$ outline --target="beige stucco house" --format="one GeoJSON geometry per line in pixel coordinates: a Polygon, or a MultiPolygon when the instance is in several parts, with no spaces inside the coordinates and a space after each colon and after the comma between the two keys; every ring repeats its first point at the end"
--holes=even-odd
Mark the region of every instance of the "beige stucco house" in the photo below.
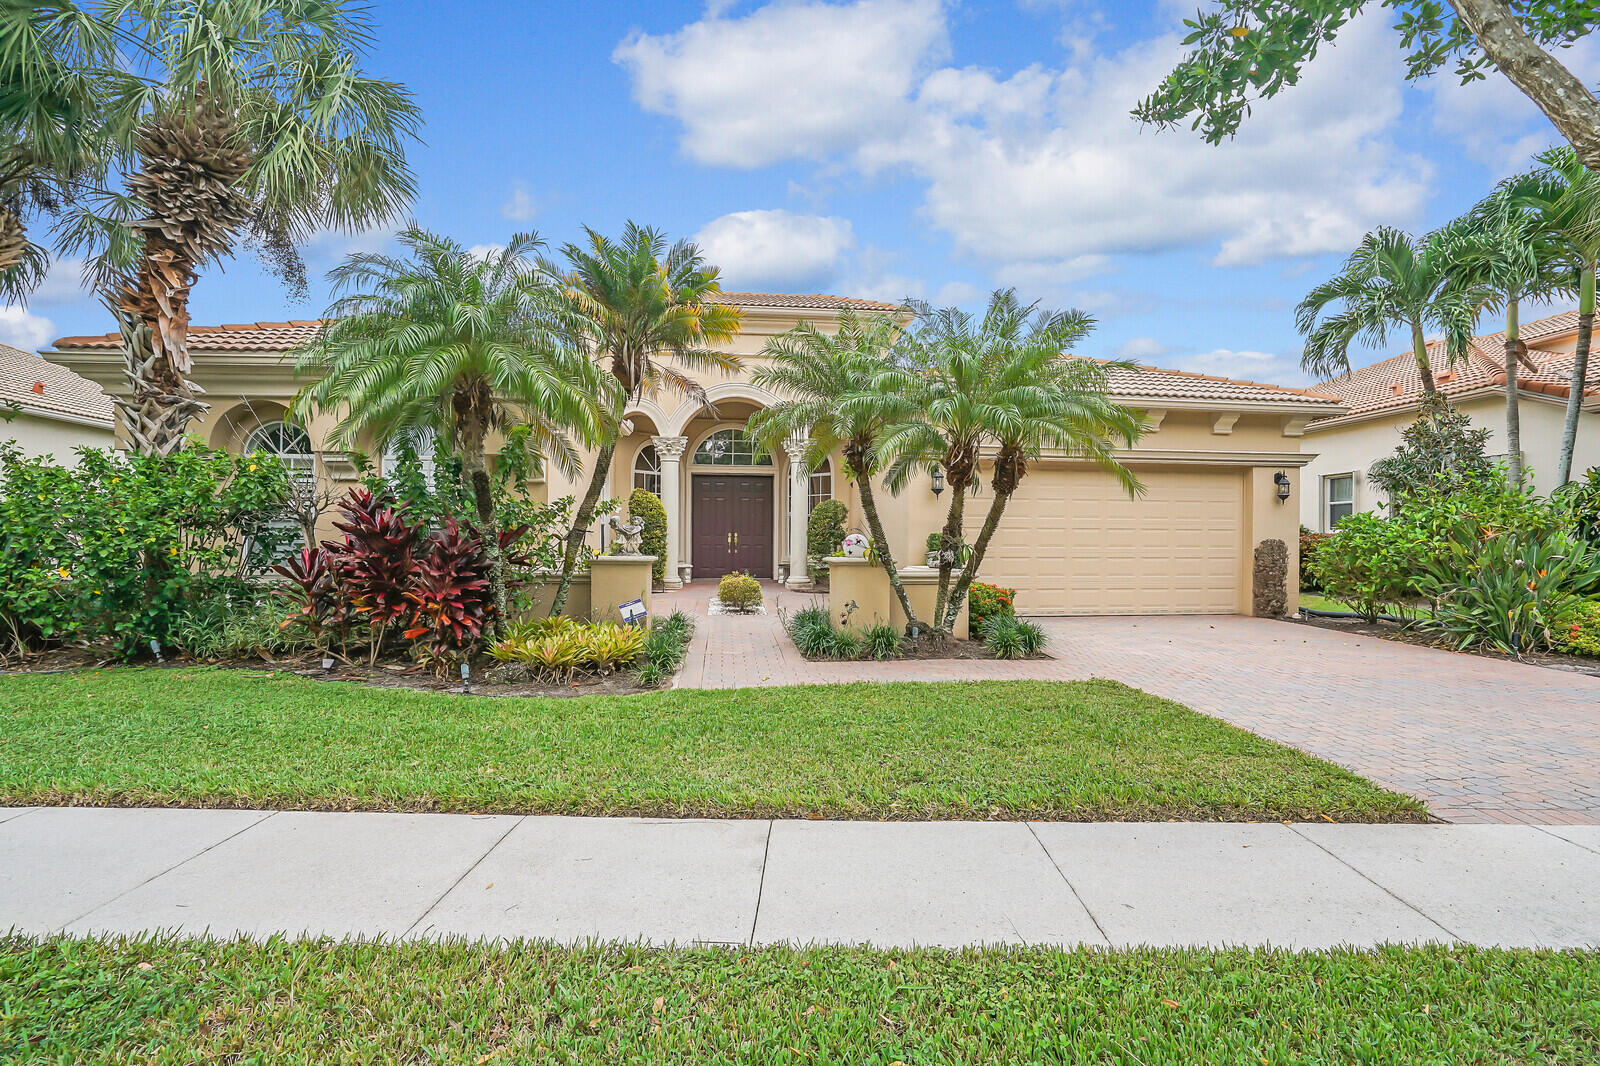
{"type": "MultiPolygon", "coordinates": [[[[1284,540],[1294,574],[1300,469],[1313,457],[1302,451],[1304,429],[1312,420],[1345,411],[1338,399],[1304,391],[1165,370],[1115,371],[1111,382],[1116,398],[1145,410],[1149,432],[1123,456],[1147,486],[1147,495],[1131,501],[1109,476],[1082,462],[1048,458],[1032,466],[984,565],[983,579],[1018,588],[1020,610],[1032,614],[1232,613],[1252,610],[1252,553],[1264,539],[1284,540]]],[[[814,471],[805,469],[799,442],[765,456],[743,435],[748,416],[776,399],[748,381],[767,340],[805,319],[827,329],[846,310],[903,315],[896,305],[820,295],[724,293],[720,298],[742,309],[742,332],[728,347],[744,359],[745,371],[701,378],[714,410],[668,395],[647,398],[628,411],[629,431],[616,450],[609,495],[621,498],[638,485],[660,493],[668,514],[668,586],[738,570],[799,584],[806,582],[806,520],[816,502],[833,497],[847,502],[855,528],[863,529],[857,489],[842,476],[837,455],[814,471]]],[[[194,431],[211,445],[232,449],[271,447],[328,483],[353,482],[357,471],[347,456],[329,448],[327,418],[299,428],[282,422],[297,385],[284,352],[315,334],[316,321],[192,328],[195,378],[213,406],[194,431]]],[[[920,563],[927,534],[941,525],[947,504],[926,476],[895,497],[877,488],[892,549],[904,564],[920,563]]],[[[45,355],[112,390],[122,388],[117,336],[61,338],[45,355]]],[[[583,484],[552,470],[534,491],[547,500],[580,494],[583,484]]],[[[974,535],[989,501],[987,485],[967,509],[974,535]]],[[[368,455],[382,455],[382,446],[369,441],[368,455]]]]}
{"type": "MultiPolygon", "coordinates": [[[[1383,508],[1388,501],[1365,480],[1373,462],[1393,453],[1401,441],[1401,431],[1415,421],[1423,393],[1415,358],[1409,351],[1315,386],[1316,391],[1340,397],[1347,410],[1312,420],[1305,428],[1307,450],[1318,454],[1305,469],[1305,490],[1300,499],[1301,522],[1313,531],[1328,532],[1347,513],[1383,508]]],[[[1577,332],[1577,311],[1570,311],[1522,325],[1520,332],[1534,367],[1520,366],[1518,407],[1523,458],[1534,489],[1543,495],[1554,489],[1577,332]]],[[[1505,379],[1504,333],[1475,337],[1466,358],[1450,363],[1441,342],[1430,342],[1427,350],[1438,390],[1477,427],[1490,429],[1489,453],[1505,455],[1505,379]]],[[[1573,477],[1600,463],[1600,352],[1590,364],[1574,452],[1573,477]]]]}
{"type": "Polygon", "coordinates": [[[78,448],[112,447],[115,441],[111,400],[96,384],[34,354],[0,344],[0,440],[14,442],[24,455],[35,457],[47,456],[64,465],[76,465],[78,448]]]}

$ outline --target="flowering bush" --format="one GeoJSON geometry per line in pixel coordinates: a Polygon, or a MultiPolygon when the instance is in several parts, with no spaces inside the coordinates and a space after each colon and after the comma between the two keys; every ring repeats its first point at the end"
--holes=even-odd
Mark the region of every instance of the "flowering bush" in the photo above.
{"type": "Polygon", "coordinates": [[[139,654],[154,640],[163,647],[175,643],[178,623],[213,598],[255,602],[253,557],[273,549],[275,539],[300,535],[274,526],[289,492],[286,475],[277,460],[262,456],[237,457],[203,448],[188,448],[161,458],[92,449],[81,450],[76,467],[65,467],[47,458],[26,458],[11,444],[0,445],[0,628],[11,651],[20,651],[64,643],[110,639],[121,656],[139,654]]]}
{"type": "Polygon", "coordinates": [[[1485,645],[1514,654],[1553,644],[1561,625],[1561,610],[1577,593],[1592,589],[1600,578],[1600,552],[1561,532],[1539,534],[1507,533],[1486,536],[1475,545],[1463,545],[1456,554],[1430,557],[1420,584],[1423,592],[1435,599],[1435,624],[1444,630],[1458,646],[1485,645]]]}
{"type": "Polygon", "coordinates": [[[975,634],[982,633],[989,620],[1000,615],[1013,615],[1016,590],[982,582],[974,581],[968,589],[969,631],[975,634]]]}
{"type": "Polygon", "coordinates": [[[1600,600],[1573,597],[1567,600],[1556,609],[1553,623],[1550,627],[1549,642],[1554,651],[1600,657],[1600,600]]]}

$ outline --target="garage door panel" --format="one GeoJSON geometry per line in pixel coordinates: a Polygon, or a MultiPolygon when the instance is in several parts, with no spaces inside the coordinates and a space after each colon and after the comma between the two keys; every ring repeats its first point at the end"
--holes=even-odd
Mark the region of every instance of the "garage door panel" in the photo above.
{"type": "MultiPolygon", "coordinates": [[[[1034,614],[1179,613],[1230,613],[1236,611],[1242,554],[1243,479],[1239,471],[1182,469],[1141,471],[1147,494],[1131,501],[1114,478],[1098,470],[1040,464],[1034,467],[1011,503],[984,561],[982,579],[1018,589],[1018,609],[1034,614]]],[[[986,506],[969,507],[969,538],[976,535],[986,506]]]]}

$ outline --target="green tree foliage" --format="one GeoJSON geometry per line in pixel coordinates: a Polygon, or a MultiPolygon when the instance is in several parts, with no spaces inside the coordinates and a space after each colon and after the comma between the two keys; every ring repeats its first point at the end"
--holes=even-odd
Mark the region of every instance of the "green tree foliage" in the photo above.
{"type": "Polygon", "coordinates": [[[1392,455],[1374,462],[1367,475],[1368,482],[1389,499],[1391,507],[1395,507],[1407,496],[1432,491],[1447,493],[1492,479],[1496,468],[1485,452],[1490,432],[1487,428],[1475,428],[1469,417],[1455,408],[1443,396],[1436,395],[1424,399],[1417,420],[1403,431],[1401,444],[1392,455]]]}
{"type": "MultiPolygon", "coordinates": [[[[120,655],[142,654],[152,639],[167,647],[184,616],[211,599],[231,597],[245,609],[255,600],[248,583],[274,545],[272,521],[280,515],[288,494],[286,475],[274,457],[236,455],[196,448],[157,458],[85,448],[73,468],[42,458],[24,458],[13,444],[0,445],[0,619],[6,643],[13,652],[72,641],[111,640],[120,655]]],[[[281,535],[298,542],[295,528],[281,535]]]]}
{"type": "Polygon", "coordinates": [[[652,580],[658,587],[664,583],[665,577],[667,542],[667,515],[660,498],[646,489],[636,488],[630,494],[628,505],[630,517],[643,523],[644,527],[641,537],[642,551],[656,557],[652,567],[652,580]]]}
{"type": "Polygon", "coordinates": [[[826,585],[828,581],[828,568],[822,560],[839,552],[845,535],[848,509],[843,502],[835,499],[822,500],[812,509],[807,526],[807,563],[809,575],[814,583],[826,585]]]}

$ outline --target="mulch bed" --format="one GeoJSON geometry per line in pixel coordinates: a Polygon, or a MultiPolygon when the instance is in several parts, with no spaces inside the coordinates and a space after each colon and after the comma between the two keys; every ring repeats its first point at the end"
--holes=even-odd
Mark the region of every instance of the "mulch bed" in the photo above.
{"type": "Polygon", "coordinates": [[[1508,661],[1520,662],[1566,672],[1600,677],[1600,658],[1542,652],[1528,652],[1519,656],[1490,649],[1460,649],[1425,628],[1404,626],[1390,622],[1369,623],[1359,618],[1346,619],[1307,615],[1285,619],[1293,623],[1458,653],[1508,661]]]}
{"type": "MultiPolygon", "coordinates": [[[[313,655],[272,658],[251,658],[207,661],[183,657],[127,663],[113,659],[103,648],[58,648],[7,662],[0,670],[0,675],[55,673],[109,666],[138,665],[150,668],[175,668],[201,665],[252,671],[273,670],[315,680],[355,683],[378,688],[463,693],[463,685],[458,676],[441,677],[415,664],[379,663],[374,666],[336,662],[332,670],[322,670],[320,658],[313,655]]],[[[555,697],[634,694],[661,690],[638,686],[633,670],[621,671],[602,677],[586,677],[565,683],[542,681],[501,682],[492,679],[491,672],[500,665],[490,658],[472,663],[472,676],[465,691],[472,695],[500,697],[555,697]]]]}

